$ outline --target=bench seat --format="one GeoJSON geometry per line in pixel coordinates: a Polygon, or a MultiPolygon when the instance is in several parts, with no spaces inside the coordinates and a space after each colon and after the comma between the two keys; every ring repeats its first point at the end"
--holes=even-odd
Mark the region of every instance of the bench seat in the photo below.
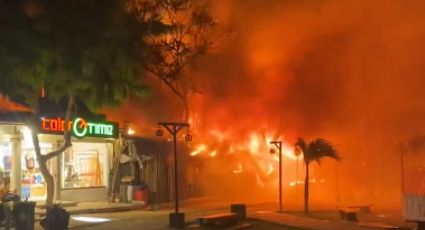
{"type": "Polygon", "coordinates": [[[368,213],[372,212],[371,211],[371,206],[373,205],[369,204],[360,204],[356,205],[349,205],[348,208],[354,209],[358,209],[363,212],[368,213]]]}
{"type": "Polygon", "coordinates": [[[357,221],[357,214],[356,210],[355,210],[351,208],[340,208],[339,211],[341,219],[349,221],[357,221]]]}
{"type": "Polygon", "coordinates": [[[240,218],[238,214],[234,213],[219,213],[221,214],[216,214],[199,217],[197,220],[197,222],[200,226],[205,227],[225,227],[229,226],[236,225],[239,219],[240,218]]]}

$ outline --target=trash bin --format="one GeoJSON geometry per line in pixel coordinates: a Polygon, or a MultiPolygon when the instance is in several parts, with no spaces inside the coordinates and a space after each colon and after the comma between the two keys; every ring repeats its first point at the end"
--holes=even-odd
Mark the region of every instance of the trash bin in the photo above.
{"type": "Polygon", "coordinates": [[[137,185],[139,186],[134,186],[133,199],[134,200],[139,201],[143,201],[146,205],[150,202],[148,202],[149,196],[148,187],[143,185],[137,185]]]}
{"type": "Polygon", "coordinates": [[[34,202],[18,202],[14,204],[14,205],[13,213],[14,221],[16,229],[23,230],[34,230],[35,210],[36,203],[34,202]]]}
{"type": "Polygon", "coordinates": [[[4,207],[3,203],[0,203],[0,223],[4,221],[5,219],[5,214],[4,207]]]}
{"type": "Polygon", "coordinates": [[[13,212],[16,202],[17,204],[20,200],[20,199],[19,195],[12,193],[8,193],[2,197],[2,203],[3,211],[5,223],[5,228],[8,229],[14,225],[14,212],[13,212]]]}
{"type": "Polygon", "coordinates": [[[13,225],[13,212],[14,202],[12,201],[1,201],[3,202],[2,204],[4,217],[5,225],[5,229],[10,229],[13,225]]]}

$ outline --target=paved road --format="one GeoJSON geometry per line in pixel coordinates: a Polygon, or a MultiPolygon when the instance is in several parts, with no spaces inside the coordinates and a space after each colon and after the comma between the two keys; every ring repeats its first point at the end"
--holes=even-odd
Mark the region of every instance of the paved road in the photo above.
{"type": "MultiPolygon", "coordinates": [[[[142,210],[123,212],[77,215],[72,215],[71,225],[71,229],[97,229],[101,230],[106,229],[112,230],[137,229],[151,230],[168,229],[168,216],[172,209],[171,203],[169,206],[163,206],[159,211],[150,211],[142,210]],[[82,217],[96,218],[91,220],[75,220],[82,217]],[[100,223],[89,222],[99,220],[103,220],[106,222],[100,223]]],[[[340,221],[337,219],[332,219],[328,220],[315,218],[309,218],[289,213],[283,214],[274,212],[276,204],[254,204],[248,206],[248,217],[253,217],[262,221],[249,220],[253,226],[249,229],[286,230],[317,229],[330,230],[328,229],[338,230],[342,229],[349,230],[362,230],[377,229],[358,225],[360,224],[340,221]]],[[[183,204],[181,209],[186,215],[186,221],[193,221],[200,216],[211,213],[220,213],[229,211],[229,203],[218,202],[213,200],[203,200],[205,201],[187,204],[183,204]]],[[[42,229],[38,225],[36,229],[42,229]]]]}
{"type": "MultiPolygon", "coordinates": [[[[148,211],[142,210],[122,212],[76,215],[71,216],[70,228],[82,230],[84,229],[115,230],[134,229],[153,230],[168,229],[168,214],[173,211],[170,206],[158,211],[148,211]],[[81,220],[81,218],[93,218],[86,220],[81,220]],[[92,221],[106,221],[96,223],[92,221]]],[[[228,203],[222,203],[214,201],[209,202],[207,201],[203,201],[195,204],[183,205],[181,209],[186,215],[186,222],[195,222],[196,217],[212,213],[217,213],[229,211],[228,203]]],[[[249,220],[252,225],[250,229],[288,230],[302,230],[299,228],[291,227],[273,223],[254,220],[249,220]]],[[[36,229],[42,229],[37,223],[36,229]]]]}
{"type": "MultiPolygon", "coordinates": [[[[168,229],[168,215],[169,211],[127,211],[129,212],[108,213],[98,214],[80,215],[72,216],[71,225],[71,229],[86,230],[115,230],[134,229],[153,230],[168,229]],[[97,218],[93,220],[101,220],[103,219],[108,222],[98,223],[93,223],[74,220],[82,217],[86,217],[97,218]]],[[[284,226],[274,223],[255,220],[246,221],[252,225],[248,228],[250,229],[285,230],[303,230],[295,227],[284,226]]],[[[194,220],[195,214],[193,213],[188,216],[189,220],[194,220]]],[[[39,226],[35,229],[41,229],[39,226]]],[[[188,229],[192,229],[189,225],[188,229]]]]}

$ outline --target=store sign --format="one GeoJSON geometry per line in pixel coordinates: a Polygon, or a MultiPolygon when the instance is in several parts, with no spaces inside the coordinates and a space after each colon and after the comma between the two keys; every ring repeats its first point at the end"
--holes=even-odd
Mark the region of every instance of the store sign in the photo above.
{"type": "Polygon", "coordinates": [[[88,137],[95,137],[114,138],[118,138],[118,124],[116,123],[105,121],[90,121],[83,118],[78,117],[72,121],[70,121],[65,126],[65,120],[61,118],[42,118],[40,128],[41,133],[56,134],[63,134],[65,127],[70,130],[72,135],[79,138],[88,137]]]}

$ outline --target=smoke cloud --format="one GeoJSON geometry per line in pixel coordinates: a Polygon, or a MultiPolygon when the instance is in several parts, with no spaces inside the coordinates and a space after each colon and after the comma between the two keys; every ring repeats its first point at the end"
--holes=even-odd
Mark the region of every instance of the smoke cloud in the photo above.
{"type": "MultiPolygon", "coordinates": [[[[425,2],[420,0],[380,0],[372,1],[362,0],[352,1],[330,0],[213,0],[212,6],[213,11],[220,21],[233,27],[237,37],[221,51],[205,57],[197,63],[192,75],[202,92],[196,99],[193,106],[198,118],[198,136],[207,136],[211,130],[219,130],[231,137],[228,141],[234,141],[249,137],[253,132],[270,133],[274,138],[281,137],[291,145],[299,135],[309,140],[315,137],[323,137],[334,143],[341,155],[343,161],[337,164],[329,160],[314,168],[315,174],[331,181],[325,185],[331,193],[311,195],[330,203],[341,202],[371,202],[392,207],[400,207],[400,155],[397,143],[410,140],[416,136],[423,136],[425,124],[425,42],[425,2]]],[[[162,114],[165,110],[159,110],[160,105],[154,104],[145,110],[133,102],[125,108],[133,114],[143,113],[145,117],[139,126],[152,126],[159,117],[146,114],[162,114]]],[[[165,111],[178,111],[178,101],[174,101],[172,108],[165,111]]],[[[172,112],[174,118],[178,117],[180,113],[172,112]]],[[[293,170],[295,166],[288,166],[289,170],[293,170]]]]}

